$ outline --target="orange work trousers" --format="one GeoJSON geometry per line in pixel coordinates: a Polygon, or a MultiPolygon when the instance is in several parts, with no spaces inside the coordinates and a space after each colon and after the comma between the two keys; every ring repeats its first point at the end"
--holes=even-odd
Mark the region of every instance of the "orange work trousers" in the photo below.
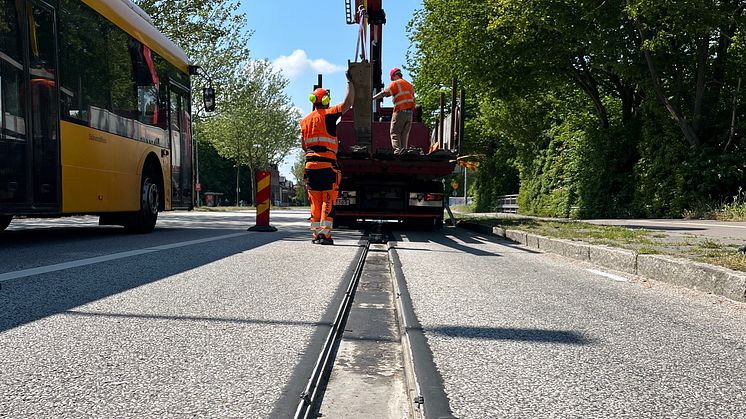
{"type": "Polygon", "coordinates": [[[309,169],[307,164],[304,174],[305,181],[311,206],[311,228],[314,239],[319,238],[319,234],[331,239],[331,233],[333,226],[334,208],[338,195],[338,189],[341,176],[341,172],[333,168],[309,169]]]}

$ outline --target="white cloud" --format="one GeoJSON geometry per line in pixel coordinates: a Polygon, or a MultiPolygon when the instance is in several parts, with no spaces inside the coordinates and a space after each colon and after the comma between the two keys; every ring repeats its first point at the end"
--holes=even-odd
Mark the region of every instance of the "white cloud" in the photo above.
{"type": "Polygon", "coordinates": [[[341,72],[343,68],[327,61],[323,59],[317,59],[313,60],[309,58],[304,50],[296,49],[288,56],[281,56],[272,61],[273,66],[277,69],[282,71],[287,78],[293,79],[309,71],[316,73],[327,74],[341,72]]]}

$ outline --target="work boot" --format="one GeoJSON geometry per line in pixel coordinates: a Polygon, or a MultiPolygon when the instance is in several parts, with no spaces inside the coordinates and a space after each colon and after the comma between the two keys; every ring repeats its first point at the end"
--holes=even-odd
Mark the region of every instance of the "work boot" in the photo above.
{"type": "Polygon", "coordinates": [[[330,237],[325,237],[325,236],[320,240],[320,244],[325,245],[333,245],[334,243],[333,239],[330,237]]]}
{"type": "Polygon", "coordinates": [[[312,239],[312,244],[321,244],[321,238],[323,235],[322,236],[318,236],[312,239]]]}

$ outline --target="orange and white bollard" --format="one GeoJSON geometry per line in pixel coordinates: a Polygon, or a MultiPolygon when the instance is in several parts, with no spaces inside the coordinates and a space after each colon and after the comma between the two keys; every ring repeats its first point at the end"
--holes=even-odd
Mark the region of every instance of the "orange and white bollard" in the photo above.
{"type": "Polygon", "coordinates": [[[256,225],[248,229],[248,231],[265,232],[274,232],[278,229],[269,224],[270,220],[270,185],[271,175],[269,171],[258,171],[256,178],[256,195],[257,199],[256,210],[256,225]]]}

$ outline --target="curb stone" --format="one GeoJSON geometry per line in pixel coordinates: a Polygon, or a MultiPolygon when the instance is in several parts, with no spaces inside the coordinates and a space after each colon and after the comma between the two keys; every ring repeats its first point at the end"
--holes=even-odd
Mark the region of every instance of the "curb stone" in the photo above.
{"type": "Polygon", "coordinates": [[[459,222],[457,226],[465,229],[498,236],[545,252],[558,254],[567,257],[588,262],[608,268],[721,296],[740,302],[746,302],[746,273],[740,272],[717,266],[669,256],[639,254],[634,251],[576,241],[549,238],[517,230],[506,230],[500,227],[491,227],[477,223],[467,222],[459,222]]]}
{"type": "Polygon", "coordinates": [[[692,261],[683,261],[677,258],[658,255],[638,255],[638,274],[641,276],[682,286],[723,296],[738,301],[746,301],[746,276],[730,269],[692,261]]]}

